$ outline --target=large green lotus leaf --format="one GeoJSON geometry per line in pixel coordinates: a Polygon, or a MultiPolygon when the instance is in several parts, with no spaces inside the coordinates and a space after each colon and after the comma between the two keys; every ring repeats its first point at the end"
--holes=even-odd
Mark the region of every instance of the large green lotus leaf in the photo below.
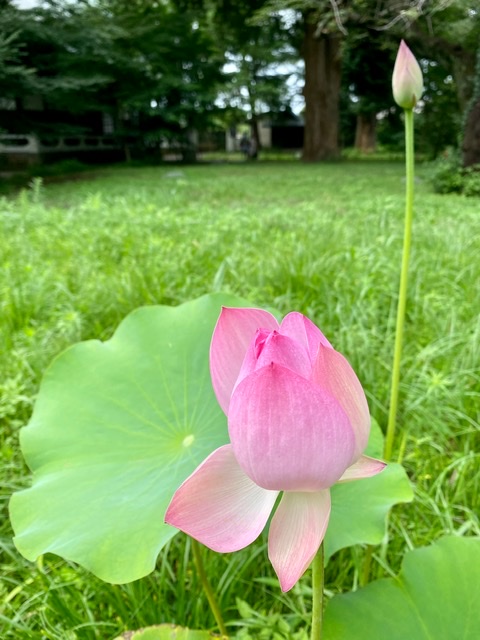
{"type": "MultiPolygon", "coordinates": [[[[405,471],[401,465],[390,462],[381,473],[371,478],[358,480],[333,486],[331,490],[332,508],[330,520],[325,539],[325,555],[326,559],[340,549],[357,544],[380,544],[385,534],[386,519],[389,511],[394,504],[412,501],[413,497],[413,491],[405,471]]],[[[374,457],[381,457],[383,446],[383,435],[377,423],[373,420],[369,442],[366,453],[374,457]]]]}
{"type": "Polygon", "coordinates": [[[163,624],[132,632],[127,632],[115,640],[211,640],[215,638],[219,639],[221,637],[206,631],[194,630],[167,624],[163,624]]]}
{"type": "Polygon", "coordinates": [[[462,538],[453,536],[443,538],[435,544],[409,552],[405,557],[399,577],[379,580],[353,593],[337,596],[330,601],[326,610],[324,636],[330,640],[379,640],[385,638],[391,640],[478,640],[480,633],[480,538],[462,538]]]}
{"type": "Polygon", "coordinates": [[[232,296],[214,294],[175,307],[159,306],[140,308],[123,321],[111,339],[104,343],[94,340],[75,345],[60,355],[46,372],[30,423],[21,433],[21,447],[27,463],[33,472],[32,487],[14,495],[9,505],[16,546],[27,559],[34,560],[42,553],[51,552],[82,565],[105,581],[119,583],[135,580],[152,572],[159,551],[178,530],[164,524],[164,512],[175,490],[208,454],[228,441],[226,419],[218,405],[211,386],[209,370],[209,344],[221,306],[247,306],[245,301],[232,296]]]}

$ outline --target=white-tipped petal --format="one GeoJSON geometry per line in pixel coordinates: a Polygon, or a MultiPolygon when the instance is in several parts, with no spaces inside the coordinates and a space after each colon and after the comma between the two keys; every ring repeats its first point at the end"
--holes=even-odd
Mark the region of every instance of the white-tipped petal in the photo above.
{"type": "Polygon", "coordinates": [[[268,547],[269,558],[278,576],[282,591],[288,591],[294,586],[309,566],[323,541],[328,524],[331,506],[329,489],[318,492],[285,492],[270,524],[268,547]]]}
{"type": "Polygon", "coordinates": [[[278,492],[263,489],[254,484],[245,474],[239,466],[233,454],[231,445],[226,445],[214,451],[177,490],[166,512],[165,521],[188,534],[216,552],[232,552],[246,547],[258,537],[265,526],[274,505],[278,492]]]}

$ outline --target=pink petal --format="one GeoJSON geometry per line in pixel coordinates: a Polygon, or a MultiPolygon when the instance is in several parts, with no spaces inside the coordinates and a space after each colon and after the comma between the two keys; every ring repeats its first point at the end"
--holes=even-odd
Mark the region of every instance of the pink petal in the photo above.
{"type": "Polygon", "coordinates": [[[369,477],[376,475],[382,471],[386,467],[386,463],[370,457],[362,455],[354,464],[347,468],[347,469],[338,482],[346,482],[369,477]]]}
{"type": "Polygon", "coordinates": [[[280,333],[289,336],[304,345],[308,352],[312,363],[315,361],[320,344],[326,347],[332,348],[331,345],[317,326],[306,317],[300,313],[296,312],[291,312],[283,319],[280,328],[280,333]]]}
{"type": "Polygon", "coordinates": [[[291,370],[306,378],[310,378],[312,368],[308,354],[303,345],[297,341],[287,336],[282,335],[275,331],[269,331],[261,329],[257,333],[249,347],[240,371],[235,387],[248,375],[258,369],[268,365],[273,362],[291,370]]]}
{"type": "Polygon", "coordinates": [[[331,504],[329,490],[310,493],[285,493],[275,513],[270,526],[268,545],[269,558],[278,576],[282,591],[288,591],[294,586],[309,566],[323,541],[329,520],[331,504]]]}
{"type": "Polygon", "coordinates": [[[223,307],[213,334],[210,350],[210,367],[213,387],[218,401],[223,411],[227,413],[231,395],[248,348],[259,328],[263,328],[271,330],[278,330],[279,326],[277,321],[272,314],[264,310],[251,308],[229,308],[223,307]]]}
{"type": "Polygon", "coordinates": [[[334,396],[341,405],[349,418],[355,434],[356,445],[352,463],[359,458],[367,445],[371,421],[367,401],[361,384],[352,368],[344,356],[333,349],[321,347],[313,367],[313,380],[334,396]]]}
{"type": "Polygon", "coordinates": [[[236,388],[232,396],[228,417],[229,431],[235,457],[249,477],[258,485],[271,490],[300,491],[316,491],[327,488],[336,482],[351,463],[355,445],[355,437],[347,415],[334,397],[322,388],[281,366],[273,363],[246,377],[236,388]]]}
{"type": "Polygon", "coordinates": [[[233,454],[231,445],[225,445],[214,451],[179,488],[174,495],[165,515],[165,522],[183,531],[213,550],[219,552],[232,552],[246,547],[258,537],[265,526],[279,492],[265,490],[255,485],[244,473],[239,466],[233,454]]]}

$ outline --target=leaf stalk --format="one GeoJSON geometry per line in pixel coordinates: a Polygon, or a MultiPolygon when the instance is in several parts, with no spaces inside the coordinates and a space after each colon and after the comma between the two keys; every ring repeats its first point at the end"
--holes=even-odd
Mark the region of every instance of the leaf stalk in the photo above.
{"type": "Polygon", "coordinates": [[[212,588],[207,576],[203,562],[202,555],[199,542],[193,538],[191,539],[192,545],[192,551],[198,575],[213,615],[222,636],[227,637],[227,630],[219,606],[217,602],[212,588]]]}

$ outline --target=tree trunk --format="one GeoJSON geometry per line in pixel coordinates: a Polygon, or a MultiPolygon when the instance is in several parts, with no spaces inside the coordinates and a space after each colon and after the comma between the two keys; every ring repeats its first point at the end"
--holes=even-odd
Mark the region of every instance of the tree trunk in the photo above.
{"type": "Polygon", "coordinates": [[[257,154],[261,147],[259,128],[260,123],[259,123],[257,115],[254,113],[252,113],[251,123],[251,133],[256,145],[257,152],[257,154]]]}
{"type": "Polygon", "coordinates": [[[250,111],[251,117],[250,121],[251,133],[251,138],[255,147],[255,160],[258,156],[258,154],[261,147],[259,129],[259,123],[256,108],[256,101],[254,93],[251,86],[247,86],[247,90],[248,94],[250,111]]]}
{"type": "Polygon", "coordinates": [[[339,101],[341,74],[341,43],[339,34],[322,34],[316,38],[316,23],[308,21],[308,13],[305,17],[305,29],[303,47],[303,51],[305,66],[305,83],[304,87],[305,107],[305,124],[303,154],[303,160],[309,162],[332,159],[339,157],[339,101]]]}
{"type": "Polygon", "coordinates": [[[477,59],[474,77],[474,89],[472,99],[464,121],[463,142],[462,146],[463,156],[463,165],[465,168],[476,164],[480,164],[480,47],[477,53],[477,59]]]}
{"type": "Polygon", "coordinates": [[[475,80],[475,56],[469,52],[465,51],[459,47],[457,48],[458,54],[452,59],[453,75],[457,89],[457,96],[461,112],[464,114],[472,98],[475,80]]]}
{"type": "Polygon", "coordinates": [[[375,113],[369,114],[358,114],[357,116],[355,138],[355,148],[360,151],[366,153],[370,153],[376,151],[376,136],[377,122],[375,113]]]}
{"type": "Polygon", "coordinates": [[[465,168],[476,164],[480,164],[480,95],[474,103],[468,114],[465,122],[463,144],[462,148],[463,154],[463,165],[465,168]]]}

